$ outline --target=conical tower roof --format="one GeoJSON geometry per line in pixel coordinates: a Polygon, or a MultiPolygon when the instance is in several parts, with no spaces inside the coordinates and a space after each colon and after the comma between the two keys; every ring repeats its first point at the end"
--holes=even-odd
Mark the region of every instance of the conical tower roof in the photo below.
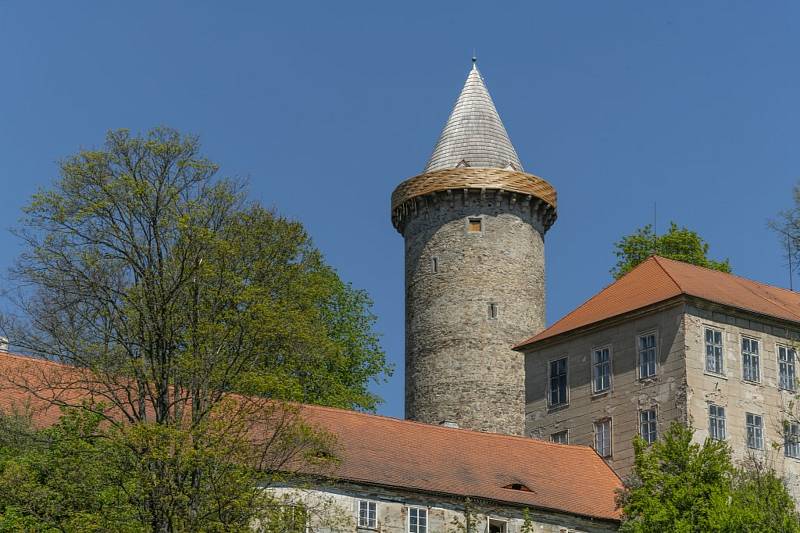
{"type": "Polygon", "coordinates": [[[522,171],[522,166],[476,65],[473,59],[473,66],[460,95],[425,168],[425,173],[438,170],[462,167],[507,168],[522,171]]]}

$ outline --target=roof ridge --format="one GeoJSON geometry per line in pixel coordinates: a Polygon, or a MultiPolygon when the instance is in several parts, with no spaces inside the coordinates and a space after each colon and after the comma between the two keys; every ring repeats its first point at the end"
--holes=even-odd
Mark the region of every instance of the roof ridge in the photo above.
{"type": "MultiPolygon", "coordinates": [[[[680,292],[685,294],[686,292],[681,285],[667,270],[660,260],[661,259],[666,259],[656,254],[650,255],[653,260],[665,274],[675,285],[680,292]]],[[[641,264],[645,262],[639,263],[641,264]]]]}

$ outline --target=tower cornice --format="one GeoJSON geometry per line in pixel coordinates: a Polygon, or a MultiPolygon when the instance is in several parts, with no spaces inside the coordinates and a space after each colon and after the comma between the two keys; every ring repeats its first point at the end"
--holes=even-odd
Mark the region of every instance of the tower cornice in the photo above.
{"type": "Polygon", "coordinates": [[[393,191],[391,199],[392,221],[395,228],[399,230],[406,215],[417,210],[417,202],[425,197],[439,193],[461,193],[465,191],[496,191],[520,196],[520,201],[529,203],[531,207],[540,211],[544,229],[548,229],[556,220],[557,194],[552,185],[544,179],[519,171],[503,169],[464,167],[427,172],[404,181],[393,191]]]}

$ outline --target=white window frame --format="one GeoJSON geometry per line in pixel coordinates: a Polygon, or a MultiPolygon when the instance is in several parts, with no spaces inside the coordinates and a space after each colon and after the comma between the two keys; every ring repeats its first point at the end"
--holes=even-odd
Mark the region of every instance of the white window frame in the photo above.
{"type": "Polygon", "coordinates": [[[414,506],[409,506],[407,512],[407,527],[406,529],[407,533],[429,533],[430,531],[429,527],[428,512],[428,508],[424,507],[414,506]],[[411,516],[412,510],[417,512],[417,528],[412,530],[411,520],[411,516]],[[424,517],[425,525],[420,528],[419,519],[419,513],[424,513],[424,517]]]}
{"type": "Polygon", "coordinates": [[[509,533],[508,521],[507,519],[503,519],[491,517],[487,517],[486,524],[486,532],[488,533],[490,531],[490,527],[492,522],[499,523],[503,524],[505,529],[505,533],[509,533]]]}
{"type": "Polygon", "coordinates": [[[795,348],[784,344],[777,344],[778,372],[778,385],[779,389],[794,392],[797,390],[797,352],[795,348]],[[782,350],[786,355],[785,360],[782,360],[782,350]],[[784,367],[786,370],[786,375],[784,378],[784,367]],[[791,361],[788,359],[791,354],[791,361]]]}
{"type": "Polygon", "coordinates": [[[784,444],[784,455],[789,458],[800,459],[800,423],[796,422],[787,422],[785,427],[784,444]]]}
{"type": "Polygon", "coordinates": [[[565,429],[565,430],[555,432],[550,434],[550,439],[549,441],[553,443],[565,444],[569,444],[569,429],[565,429]],[[561,434],[565,435],[565,442],[560,442],[555,440],[554,437],[557,435],[561,435],[561,434]]]}
{"type": "Polygon", "coordinates": [[[593,394],[599,394],[609,392],[612,387],[612,352],[611,345],[606,345],[602,346],[596,347],[591,350],[592,373],[591,380],[591,388],[593,394]],[[606,380],[605,387],[601,388],[596,387],[599,375],[597,374],[598,368],[602,365],[607,367],[606,380]],[[607,351],[607,357],[605,362],[597,362],[596,356],[599,352],[601,355],[603,351],[607,351]]]}
{"type": "Polygon", "coordinates": [[[658,416],[657,407],[654,406],[648,409],[641,409],[639,412],[639,433],[642,438],[649,445],[654,443],[658,438],[658,416]],[[644,421],[642,416],[646,413],[652,413],[652,420],[648,414],[648,420],[644,421]],[[646,423],[647,425],[647,432],[642,431],[646,423]],[[654,438],[650,440],[651,433],[654,434],[654,438]],[[655,427],[651,432],[651,425],[655,427]]]}
{"type": "Polygon", "coordinates": [[[761,383],[760,363],[761,357],[761,343],[760,339],[742,335],[740,344],[742,371],[742,379],[747,382],[754,383],[761,383]],[[750,361],[750,365],[746,365],[745,361],[746,357],[750,361]],[[750,347],[747,351],[745,348],[746,341],[750,347]],[[755,376],[753,376],[752,369],[755,368],[755,376]],[[748,367],[751,371],[748,375],[747,371],[748,367]],[[755,350],[752,349],[755,345],[755,350]],[[755,359],[755,364],[752,363],[755,359]]]}
{"type": "Polygon", "coordinates": [[[613,454],[613,426],[611,417],[606,417],[608,418],[601,419],[594,422],[594,448],[597,454],[604,458],[610,458],[613,454]],[[602,432],[598,430],[605,427],[608,429],[604,430],[605,437],[603,450],[598,447],[598,438],[602,432]]]}
{"type": "Polygon", "coordinates": [[[655,377],[658,373],[659,338],[657,330],[649,330],[637,334],[635,341],[636,350],[638,379],[643,380],[655,377]],[[652,372],[646,375],[643,373],[641,339],[653,335],[653,346],[644,349],[649,350],[653,349],[652,362],[652,372]]]}
{"type": "Polygon", "coordinates": [[[725,376],[725,351],[724,347],[725,339],[725,333],[723,329],[709,325],[704,325],[703,339],[704,351],[704,364],[705,372],[716,375],[725,376]],[[711,344],[709,344],[708,337],[708,332],[712,332],[712,337],[711,344]],[[716,348],[719,347],[719,359],[717,360],[716,348]],[[712,351],[711,357],[714,359],[709,359],[709,346],[712,351]],[[709,364],[712,360],[715,366],[710,369],[709,364]],[[719,343],[716,342],[716,334],[719,333],[719,343]],[[719,368],[716,368],[718,362],[719,368]]]}
{"type": "Polygon", "coordinates": [[[357,523],[359,528],[377,529],[377,502],[363,499],[359,499],[357,502],[357,523]],[[366,518],[366,524],[362,520],[362,504],[365,504],[367,509],[366,518]],[[372,515],[370,518],[370,510],[372,510],[372,515]],[[371,517],[371,523],[369,522],[371,517]]]}
{"type": "Polygon", "coordinates": [[[709,428],[709,439],[722,441],[726,439],[727,433],[726,414],[726,407],[714,404],[709,404],[708,412],[709,428]]]}
{"type": "Polygon", "coordinates": [[[570,394],[569,377],[569,359],[568,355],[565,355],[548,361],[547,366],[547,381],[546,385],[547,389],[547,404],[549,408],[560,408],[569,405],[570,394]],[[551,368],[554,363],[561,361],[562,360],[566,360],[565,387],[565,397],[563,401],[557,404],[552,403],[552,381],[551,368]]]}
{"type": "Polygon", "coordinates": [[[758,414],[746,412],[745,416],[746,420],[746,442],[747,448],[752,449],[763,450],[764,446],[764,433],[763,416],[758,414]],[[759,423],[755,424],[757,418],[759,423]],[[750,421],[752,418],[752,424],[750,421]]]}

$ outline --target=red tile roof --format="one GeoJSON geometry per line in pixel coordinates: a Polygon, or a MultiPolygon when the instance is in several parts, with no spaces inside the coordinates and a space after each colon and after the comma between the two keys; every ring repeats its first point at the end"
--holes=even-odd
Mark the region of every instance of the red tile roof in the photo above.
{"type": "MultiPolygon", "coordinates": [[[[623,485],[607,464],[590,447],[556,444],[529,438],[479,432],[431,425],[340,409],[305,405],[300,408],[300,415],[310,424],[332,433],[336,439],[336,453],[339,463],[332,475],[337,479],[381,486],[491,500],[607,520],[619,520],[615,504],[615,491],[623,485]],[[527,487],[531,491],[502,488],[517,483],[527,487]]],[[[77,391],[57,392],[35,384],[52,382],[54,375],[69,376],[80,371],[72,367],[0,352],[0,409],[6,411],[28,405],[38,426],[56,423],[61,411],[47,401],[55,394],[69,394],[73,402],[81,395],[77,391]],[[38,392],[38,399],[28,388],[31,383],[38,392]],[[19,386],[22,380],[26,381],[26,387],[19,386]]]]}
{"type": "Polygon", "coordinates": [[[737,276],[657,256],[653,256],[642,263],[542,332],[518,344],[515,349],[527,349],[537,342],[662,302],[681,295],[686,295],[751,312],[793,322],[800,322],[800,294],[737,276]]]}

